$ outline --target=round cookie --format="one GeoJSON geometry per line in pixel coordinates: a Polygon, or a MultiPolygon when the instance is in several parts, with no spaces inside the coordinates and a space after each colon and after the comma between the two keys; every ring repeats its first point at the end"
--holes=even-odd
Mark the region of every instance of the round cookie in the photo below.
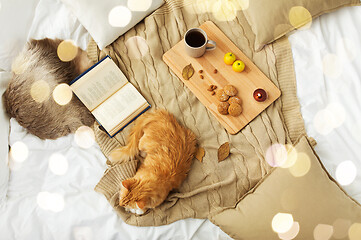
{"type": "Polygon", "coordinates": [[[227,115],[228,114],[228,110],[229,106],[230,106],[228,102],[220,102],[217,107],[218,112],[223,115],[227,115]]]}
{"type": "Polygon", "coordinates": [[[232,85],[227,85],[224,87],[224,91],[227,95],[232,97],[233,96],[237,95],[238,92],[236,88],[232,85]]]}
{"type": "Polygon", "coordinates": [[[242,105],[242,99],[236,96],[232,96],[234,97],[230,97],[228,101],[229,104],[236,103],[240,105],[242,105]]]}
{"type": "Polygon", "coordinates": [[[242,105],[240,105],[236,103],[232,103],[228,108],[228,113],[232,116],[236,117],[240,115],[241,114],[243,110],[241,106],[242,105]]]}
{"type": "Polygon", "coordinates": [[[216,94],[217,97],[219,101],[224,102],[228,100],[229,96],[230,95],[227,95],[223,89],[221,89],[217,91],[216,94]]]}

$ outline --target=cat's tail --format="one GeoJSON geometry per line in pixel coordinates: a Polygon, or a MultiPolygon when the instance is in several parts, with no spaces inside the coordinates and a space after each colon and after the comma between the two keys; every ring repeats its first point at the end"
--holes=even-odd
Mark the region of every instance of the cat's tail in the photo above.
{"type": "Polygon", "coordinates": [[[144,127],[154,120],[153,118],[148,115],[152,114],[144,114],[137,119],[130,133],[128,138],[128,142],[124,147],[120,147],[116,148],[111,152],[109,156],[109,160],[114,164],[123,162],[134,159],[138,154],[139,156],[139,141],[142,136],[143,136],[144,132],[144,127]]]}

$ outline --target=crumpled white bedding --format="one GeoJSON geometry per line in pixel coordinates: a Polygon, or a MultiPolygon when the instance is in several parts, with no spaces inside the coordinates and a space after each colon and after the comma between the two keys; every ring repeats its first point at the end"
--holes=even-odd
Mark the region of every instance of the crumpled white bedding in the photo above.
{"type": "Polygon", "coordinates": [[[361,204],[361,102],[361,30],[360,26],[361,20],[361,6],[342,8],[335,12],[324,15],[314,21],[310,29],[296,32],[289,37],[292,46],[297,84],[297,93],[300,101],[302,114],[308,135],[314,138],[317,142],[315,149],[321,160],[330,174],[341,184],[347,193],[361,204]]]}
{"type": "MultiPolygon", "coordinates": [[[[158,239],[230,239],[222,231],[207,220],[185,219],[163,227],[136,227],[127,225],[118,218],[104,197],[92,190],[105,169],[105,159],[97,145],[84,149],[77,144],[73,135],[54,140],[41,140],[25,131],[15,120],[11,120],[10,145],[20,141],[27,146],[28,156],[22,163],[10,161],[11,170],[7,203],[0,206],[0,225],[1,239],[158,239]]],[[[348,161],[344,166],[355,166],[357,176],[353,179],[344,179],[338,170],[339,179],[345,182],[353,180],[350,185],[344,186],[347,192],[361,203],[361,188],[359,188],[361,179],[361,121],[357,121],[361,114],[360,102],[361,82],[361,66],[360,47],[361,33],[358,27],[361,20],[361,7],[344,8],[332,14],[325,15],[314,21],[310,29],[295,32],[290,37],[294,58],[299,99],[308,134],[317,140],[316,150],[329,172],[335,177],[338,164],[344,161],[348,161]],[[342,38],[346,39],[346,45],[353,41],[356,50],[346,54],[340,42],[342,38]],[[338,64],[332,65],[334,57],[328,53],[338,54],[339,60],[345,58],[342,62],[342,71],[337,70],[338,64]],[[322,65],[324,59],[329,64],[322,65]],[[327,110],[319,112],[331,104],[327,110]]],[[[70,38],[76,41],[79,46],[85,49],[89,37],[77,20],[64,8],[59,0],[40,0],[30,31],[29,37],[49,37],[70,38]]]]}

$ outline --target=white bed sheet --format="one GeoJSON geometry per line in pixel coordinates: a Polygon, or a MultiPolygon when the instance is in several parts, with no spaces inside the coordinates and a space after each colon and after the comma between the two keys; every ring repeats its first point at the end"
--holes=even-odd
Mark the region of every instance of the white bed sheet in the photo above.
{"type": "Polygon", "coordinates": [[[297,94],[300,102],[302,114],[308,135],[314,138],[317,142],[315,149],[321,160],[330,174],[334,178],[341,184],[348,184],[343,186],[346,192],[361,204],[361,92],[361,30],[360,26],[361,20],[361,6],[344,8],[332,13],[324,15],[314,21],[309,29],[298,31],[289,37],[292,47],[297,85],[297,94]]]}
{"type": "MultiPolygon", "coordinates": [[[[226,234],[208,220],[194,219],[181,220],[166,226],[156,227],[136,227],[125,224],[115,213],[103,195],[96,193],[93,189],[106,168],[105,158],[96,144],[84,149],[77,145],[73,134],[56,140],[41,140],[33,135],[27,133],[15,120],[11,119],[10,145],[20,142],[25,145],[28,152],[27,158],[22,162],[8,160],[11,171],[6,204],[0,205],[0,225],[1,239],[30,239],[80,239],[84,240],[97,239],[184,239],[230,239],[226,234]],[[57,175],[51,170],[50,163],[54,156],[60,156],[58,170],[64,171],[65,175],[57,175]]],[[[28,37],[37,39],[48,37],[74,40],[78,46],[85,49],[89,40],[89,35],[70,11],[58,0],[40,0],[35,10],[34,18],[30,27],[28,37]]],[[[17,19],[18,22],[26,19],[17,19]]],[[[11,14],[7,17],[11,19],[11,14]]]]}

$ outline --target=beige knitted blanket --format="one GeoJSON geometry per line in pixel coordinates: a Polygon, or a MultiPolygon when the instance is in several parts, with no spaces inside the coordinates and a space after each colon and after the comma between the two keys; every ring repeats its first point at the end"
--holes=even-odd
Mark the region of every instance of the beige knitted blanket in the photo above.
{"type": "MultiPolygon", "coordinates": [[[[121,181],[134,175],[137,162],[130,162],[112,167],[107,170],[95,189],[106,197],[115,210],[126,223],[139,226],[154,226],[167,224],[185,218],[206,218],[211,213],[222,208],[234,206],[241,197],[251,189],[270,172],[270,167],[265,160],[265,154],[270,145],[277,143],[286,144],[295,142],[299,136],[305,135],[304,127],[297,100],[292,55],[288,40],[284,38],[256,53],[253,45],[255,37],[241,10],[233,21],[220,21],[211,13],[195,13],[192,1],[174,0],[169,0],[166,4],[118,39],[101,52],[92,41],[88,47],[88,54],[95,63],[107,54],[111,56],[131,82],[151,104],[153,108],[163,108],[174,114],[179,122],[189,128],[197,135],[199,144],[205,149],[206,154],[202,162],[195,160],[187,178],[180,188],[170,193],[165,202],[160,206],[144,215],[140,216],[125,212],[123,208],[116,205],[121,181]],[[188,28],[196,27],[208,20],[212,21],[266,74],[282,92],[282,97],[269,107],[236,135],[230,135],[171,71],[162,60],[162,55],[173,46],[180,41],[188,28]],[[147,45],[145,55],[141,58],[134,57],[130,52],[128,41],[135,36],[139,36],[145,39],[147,45]],[[230,142],[231,154],[225,161],[218,163],[217,156],[217,148],[226,141],[230,142]]],[[[95,125],[96,139],[106,157],[114,147],[124,144],[130,128],[128,127],[111,139],[95,125]]]]}

